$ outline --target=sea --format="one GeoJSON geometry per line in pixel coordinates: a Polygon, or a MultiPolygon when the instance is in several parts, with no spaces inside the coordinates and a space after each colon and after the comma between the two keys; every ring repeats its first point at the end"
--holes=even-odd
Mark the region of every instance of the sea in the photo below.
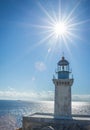
{"type": "MultiPolygon", "coordinates": [[[[14,100],[0,100],[0,130],[16,130],[14,129],[18,128],[22,126],[22,120],[23,116],[27,115],[27,116],[33,113],[39,112],[46,113],[53,113],[54,109],[54,102],[52,101],[30,101],[14,100]]],[[[90,102],[81,102],[77,101],[79,102],[72,102],[72,114],[79,114],[86,115],[90,115],[90,102]]]]}

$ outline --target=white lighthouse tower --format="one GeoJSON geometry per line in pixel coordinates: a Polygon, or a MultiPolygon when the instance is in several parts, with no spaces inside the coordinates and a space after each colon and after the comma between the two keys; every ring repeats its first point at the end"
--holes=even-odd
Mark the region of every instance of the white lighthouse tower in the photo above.
{"type": "Polygon", "coordinates": [[[73,83],[73,78],[70,79],[69,76],[71,72],[70,73],[69,67],[69,63],[63,56],[62,59],[58,62],[57,67],[57,73],[56,71],[57,75],[57,78],[54,78],[53,76],[53,82],[55,86],[55,99],[54,114],[55,118],[71,118],[71,87],[73,83]]]}

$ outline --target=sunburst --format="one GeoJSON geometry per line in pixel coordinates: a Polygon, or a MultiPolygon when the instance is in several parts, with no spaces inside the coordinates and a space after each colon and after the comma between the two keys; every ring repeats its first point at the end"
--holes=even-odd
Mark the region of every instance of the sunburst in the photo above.
{"type": "MultiPolygon", "coordinates": [[[[65,45],[67,49],[70,53],[69,46],[71,45],[67,43],[71,43],[74,44],[74,39],[80,39],[79,35],[78,34],[78,30],[80,30],[79,25],[81,25],[89,21],[90,20],[81,20],[80,22],[80,18],[78,21],[78,17],[75,14],[76,7],[77,9],[80,3],[79,1],[73,9],[72,7],[72,9],[69,13],[63,14],[62,13],[59,8],[59,12],[55,12],[53,9],[54,15],[53,17],[52,13],[51,15],[48,10],[46,10],[40,3],[39,5],[42,11],[43,11],[47,18],[46,23],[44,21],[44,24],[40,25],[33,25],[33,26],[38,28],[42,31],[40,32],[45,34],[45,35],[42,39],[42,40],[38,42],[36,46],[37,46],[46,42],[47,43],[46,41],[50,41],[53,43],[49,44],[52,46],[48,48],[50,49],[48,50],[52,50],[52,47],[54,51],[55,47],[59,48],[58,47],[59,43],[61,47],[62,46],[65,45]],[[57,15],[58,13],[59,14],[58,16],[60,17],[57,17],[57,15]]],[[[48,51],[49,54],[52,51],[48,51]]]]}

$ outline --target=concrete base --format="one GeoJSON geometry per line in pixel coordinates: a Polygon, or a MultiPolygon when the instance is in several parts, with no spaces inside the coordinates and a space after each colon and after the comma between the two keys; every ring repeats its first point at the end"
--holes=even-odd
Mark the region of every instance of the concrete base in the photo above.
{"type": "Polygon", "coordinates": [[[23,119],[23,130],[37,130],[43,126],[50,125],[58,124],[56,125],[61,124],[68,124],[77,123],[83,125],[90,125],[90,116],[86,115],[72,115],[72,118],[61,117],[59,118],[54,118],[54,115],[49,113],[37,113],[33,114],[29,116],[24,116],[23,119]]]}
{"type": "Polygon", "coordinates": [[[72,117],[73,116],[54,116],[55,119],[70,119],[71,121],[72,117]]]}

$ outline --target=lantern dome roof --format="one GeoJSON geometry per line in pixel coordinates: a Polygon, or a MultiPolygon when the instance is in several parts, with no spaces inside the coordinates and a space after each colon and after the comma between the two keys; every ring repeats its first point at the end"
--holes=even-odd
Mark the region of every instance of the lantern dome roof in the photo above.
{"type": "Polygon", "coordinates": [[[64,57],[64,55],[62,58],[58,63],[59,66],[62,66],[69,65],[69,63],[64,57]]]}

